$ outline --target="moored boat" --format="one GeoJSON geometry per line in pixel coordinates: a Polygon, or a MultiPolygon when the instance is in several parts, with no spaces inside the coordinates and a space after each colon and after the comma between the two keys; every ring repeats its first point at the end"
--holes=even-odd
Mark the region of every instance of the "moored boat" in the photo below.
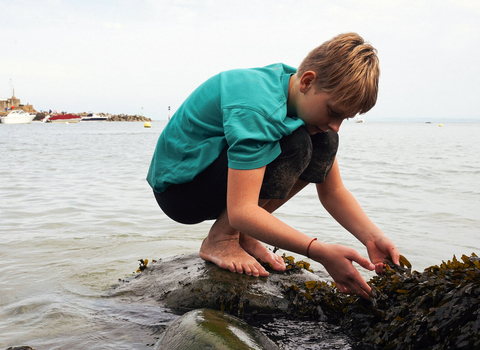
{"type": "Polygon", "coordinates": [[[81,121],[105,121],[107,120],[107,116],[104,116],[99,114],[89,113],[88,115],[81,118],[81,121]]]}
{"type": "Polygon", "coordinates": [[[82,117],[77,115],[71,114],[57,114],[55,115],[48,115],[43,119],[42,120],[43,123],[75,123],[79,122],[82,118],[82,117]]]}
{"type": "Polygon", "coordinates": [[[8,115],[0,117],[0,122],[3,124],[27,124],[31,123],[34,118],[35,118],[36,114],[28,113],[22,110],[12,110],[8,115]]]}

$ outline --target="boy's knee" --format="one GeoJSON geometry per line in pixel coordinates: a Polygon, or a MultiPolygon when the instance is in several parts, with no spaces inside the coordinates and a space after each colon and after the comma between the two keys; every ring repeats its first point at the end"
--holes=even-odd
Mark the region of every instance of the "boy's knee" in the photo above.
{"type": "Polygon", "coordinates": [[[296,130],[290,135],[281,139],[280,144],[282,151],[281,155],[278,158],[283,159],[291,158],[294,167],[299,169],[302,168],[304,169],[309,163],[312,155],[313,149],[312,141],[310,135],[305,127],[301,127],[296,130]]]}
{"type": "Polygon", "coordinates": [[[306,182],[313,183],[320,183],[324,182],[331,169],[335,159],[338,148],[339,142],[338,134],[330,131],[329,132],[313,135],[312,138],[313,149],[310,161],[304,172],[300,175],[299,179],[306,182]]]}
{"type": "Polygon", "coordinates": [[[291,189],[299,177],[308,165],[312,156],[313,146],[310,136],[305,128],[301,127],[293,132],[292,134],[281,139],[280,144],[282,151],[280,155],[271,163],[267,165],[261,190],[260,198],[265,199],[281,199],[286,198],[291,189]]]}

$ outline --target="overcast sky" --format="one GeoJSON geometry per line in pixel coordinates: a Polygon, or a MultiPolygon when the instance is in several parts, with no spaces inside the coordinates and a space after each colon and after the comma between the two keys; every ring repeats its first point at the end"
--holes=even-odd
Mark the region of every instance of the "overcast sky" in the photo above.
{"type": "Polygon", "coordinates": [[[480,0],[433,0],[429,1],[375,0],[342,1],[304,0],[57,0],[1,0],[2,16],[0,23],[0,98],[11,97],[13,84],[16,97],[40,110],[51,109],[72,112],[86,111],[111,113],[142,114],[153,119],[167,119],[169,105],[173,113],[194,88],[214,74],[227,69],[262,66],[279,62],[297,67],[310,50],[339,33],[355,31],[377,48],[381,66],[380,94],[377,104],[364,118],[372,120],[386,119],[400,121],[415,117],[430,120],[473,118],[480,121],[480,0]]]}

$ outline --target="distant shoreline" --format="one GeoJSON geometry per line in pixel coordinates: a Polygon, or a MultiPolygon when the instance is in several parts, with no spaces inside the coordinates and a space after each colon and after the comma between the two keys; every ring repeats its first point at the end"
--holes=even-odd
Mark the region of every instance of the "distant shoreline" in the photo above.
{"type": "MultiPolygon", "coordinates": [[[[94,114],[103,117],[107,117],[106,121],[125,121],[146,122],[151,122],[153,119],[139,115],[116,114],[104,113],[86,113],[88,112],[74,113],[64,112],[58,113],[36,112],[37,111],[30,112],[26,111],[29,113],[35,113],[36,117],[32,121],[40,121],[48,115],[56,115],[69,114],[84,117],[88,116],[90,114],[94,114]]],[[[12,110],[6,111],[0,111],[0,116],[5,116],[9,114],[12,110]]],[[[17,108],[14,110],[24,110],[21,108],[17,108]]]]}
{"type": "MultiPolygon", "coordinates": [[[[113,122],[121,122],[125,121],[138,122],[150,122],[153,120],[150,118],[139,115],[114,114],[104,113],[93,113],[98,116],[107,117],[106,121],[113,122]]],[[[38,112],[36,116],[33,121],[41,121],[49,113],[42,112],[38,112]]],[[[85,113],[87,112],[77,113],[68,113],[56,113],[59,114],[70,114],[85,117],[92,113],[85,113]]]]}

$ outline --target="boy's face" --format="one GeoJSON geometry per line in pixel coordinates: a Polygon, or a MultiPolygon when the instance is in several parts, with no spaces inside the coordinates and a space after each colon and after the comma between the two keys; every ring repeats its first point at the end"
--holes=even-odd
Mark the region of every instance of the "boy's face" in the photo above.
{"type": "Polygon", "coordinates": [[[356,113],[348,113],[334,103],[334,100],[331,94],[321,91],[315,91],[313,85],[305,94],[301,96],[301,100],[297,105],[297,116],[305,122],[307,129],[311,135],[321,132],[326,132],[330,130],[337,132],[339,131],[340,126],[345,119],[349,119],[354,117],[356,113]]]}

